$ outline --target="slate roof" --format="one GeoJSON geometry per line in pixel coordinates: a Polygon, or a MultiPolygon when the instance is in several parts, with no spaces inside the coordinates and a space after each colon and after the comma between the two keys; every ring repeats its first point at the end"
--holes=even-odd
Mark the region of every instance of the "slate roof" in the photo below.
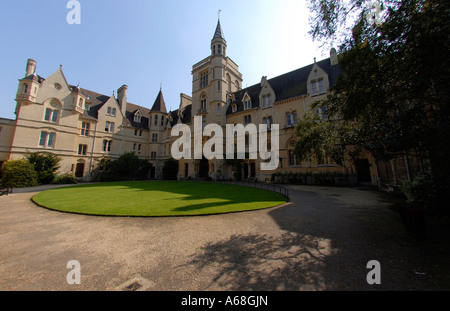
{"type": "MultiPolygon", "coordinates": [[[[190,123],[191,121],[192,104],[188,104],[190,105],[185,106],[184,110],[183,110],[181,119],[181,123],[186,124],[190,123]]],[[[176,125],[177,124],[180,117],[179,116],[179,109],[176,110],[171,112],[170,113],[172,119],[170,123],[170,124],[172,127],[176,125]]]]}
{"type": "Polygon", "coordinates": [[[213,40],[217,38],[221,39],[225,41],[224,34],[223,36],[223,31],[221,27],[220,20],[218,20],[218,23],[212,40],[213,40]]]}
{"type": "MultiPolygon", "coordinates": [[[[275,93],[276,99],[277,102],[302,95],[307,94],[307,79],[312,69],[314,64],[309,65],[271,79],[267,80],[275,93]]],[[[256,108],[260,106],[259,99],[259,95],[261,91],[261,85],[259,83],[241,90],[234,93],[235,100],[231,103],[237,105],[237,109],[236,113],[244,110],[243,101],[245,93],[246,93],[250,96],[252,104],[252,108],[256,108]]],[[[331,65],[329,58],[317,62],[317,65],[325,71],[329,75],[330,86],[335,84],[340,71],[339,65],[331,65]]],[[[230,105],[227,111],[227,115],[232,114],[232,105],[230,105]]]]}
{"type": "MultiPolygon", "coordinates": [[[[141,129],[144,129],[148,130],[149,118],[147,117],[150,113],[150,109],[130,103],[127,103],[126,113],[123,125],[141,129]],[[134,114],[138,109],[142,115],[140,123],[134,121],[134,114]]],[[[75,86],[69,86],[72,91],[78,91],[88,99],[88,103],[90,103],[90,110],[87,111],[85,110],[82,116],[83,118],[87,119],[98,120],[98,112],[103,105],[111,98],[111,96],[107,96],[83,88],[79,88],[79,89],[75,86]]]]}
{"type": "Polygon", "coordinates": [[[32,75],[27,76],[19,80],[24,80],[35,81],[39,83],[42,83],[42,81],[46,80],[42,77],[36,74],[32,74],[32,75]]]}
{"type": "Polygon", "coordinates": [[[163,96],[161,89],[151,109],[151,111],[156,111],[160,112],[167,113],[167,111],[163,96]]]}

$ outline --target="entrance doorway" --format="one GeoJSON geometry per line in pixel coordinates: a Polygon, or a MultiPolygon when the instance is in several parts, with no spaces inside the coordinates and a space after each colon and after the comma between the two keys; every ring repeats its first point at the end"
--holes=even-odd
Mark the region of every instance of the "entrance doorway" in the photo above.
{"type": "Polygon", "coordinates": [[[199,171],[199,177],[203,178],[208,176],[209,167],[208,160],[204,157],[200,160],[199,171]]]}
{"type": "Polygon", "coordinates": [[[84,175],[84,170],[85,164],[83,160],[82,160],[78,162],[77,161],[75,172],[75,176],[79,178],[83,177],[84,175]]]}
{"type": "Polygon", "coordinates": [[[366,159],[358,159],[360,160],[355,160],[355,164],[357,173],[357,177],[359,182],[371,182],[370,166],[368,160],[366,159]]]}

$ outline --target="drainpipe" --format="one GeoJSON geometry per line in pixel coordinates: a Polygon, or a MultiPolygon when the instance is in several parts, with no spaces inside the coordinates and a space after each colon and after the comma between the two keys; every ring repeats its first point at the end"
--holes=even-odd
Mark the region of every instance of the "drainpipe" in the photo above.
{"type": "Polygon", "coordinates": [[[408,181],[411,181],[410,171],[409,166],[408,159],[406,154],[404,154],[404,157],[403,155],[406,170],[408,181]]]}
{"type": "Polygon", "coordinates": [[[95,125],[94,129],[94,133],[92,142],[92,146],[90,159],[89,170],[90,181],[93,181],[92,170],[93,157],[95,148],[95,144],[97,129],[98,122],[96,122],[95,125]]]}

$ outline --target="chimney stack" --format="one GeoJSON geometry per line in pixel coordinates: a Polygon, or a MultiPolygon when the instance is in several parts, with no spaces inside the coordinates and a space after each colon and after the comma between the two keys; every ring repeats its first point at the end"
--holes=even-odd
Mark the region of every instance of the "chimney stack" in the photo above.
{"type": "Polygon", "coordinates": [[[335,48],[332,48],[330,51],[330,61],[331,65],[337,65],[338,63],[338,58],[337,53],[335,48]]]}
{"type": "Polygon", "coordinates": [[[126,115],[127,95],[127,91],[128,87],[127,85],[123,85],[118,89],[117,93],[118,101],[121,108],[122,115],[125,117],[126,115]]]}
{"type": "Polygon", "coordinates": [[[36,65],[36,61],[32,59],[28,59],[27,64],[26,70],[26,74],[25,77],[32,75],[35,73],[36,65]]]}

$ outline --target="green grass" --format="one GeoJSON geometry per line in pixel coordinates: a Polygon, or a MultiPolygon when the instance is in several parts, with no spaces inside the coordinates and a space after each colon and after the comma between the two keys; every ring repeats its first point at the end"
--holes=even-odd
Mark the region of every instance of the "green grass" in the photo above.
{"type": "Polygon", "coordinates": [[[139,182],[120,182],[80,185],[49,190],[36,194],[32,199],[36,204],[50,209],[67,212],[95,215],[122,216],[168,216],[201,215],[246,211],[267,208],[277,206],[286,202],[286,198],[280,194],[260,189],[238,185],[211,183],[171,181],[141,181],[139,182]]]}

